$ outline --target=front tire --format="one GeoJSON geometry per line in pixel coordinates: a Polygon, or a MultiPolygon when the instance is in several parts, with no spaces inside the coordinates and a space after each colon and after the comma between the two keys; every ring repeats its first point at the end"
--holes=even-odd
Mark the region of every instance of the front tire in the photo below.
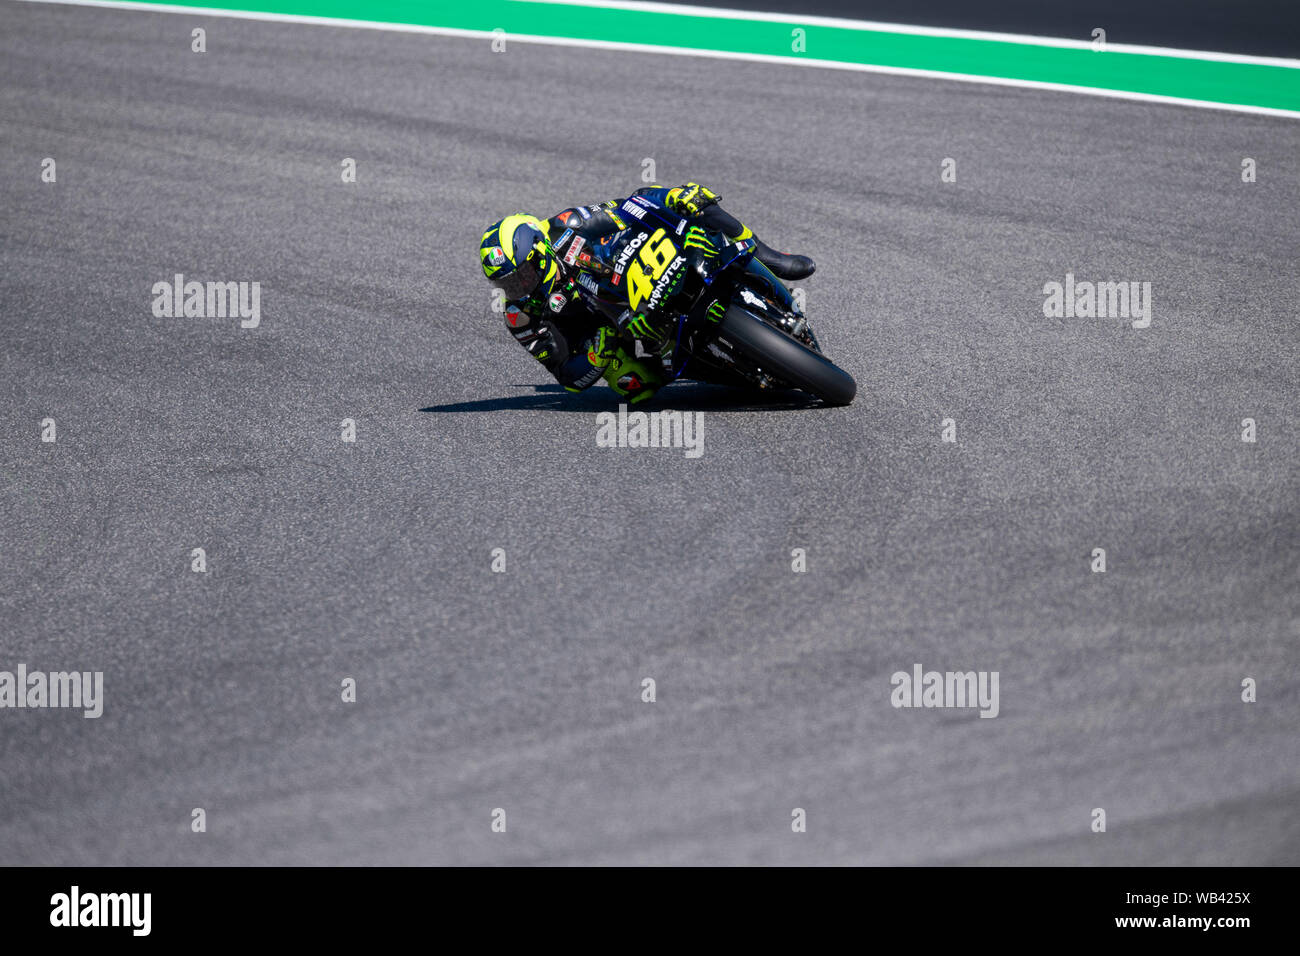
{"type": "Polygon", "coordinates": [[[733,343],[758,365],[791,386],[808,392],[829,405],[849,405],[856,395],[856,383],[852,377],[829,360],[767,324],[762,319],[733,304],[727,311],[721,323],[719,336],[733,343]]]}

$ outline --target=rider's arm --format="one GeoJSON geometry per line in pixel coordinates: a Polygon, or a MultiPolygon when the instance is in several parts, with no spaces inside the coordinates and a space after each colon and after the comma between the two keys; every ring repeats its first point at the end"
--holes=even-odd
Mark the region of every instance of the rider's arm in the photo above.
{"type": "Polygon", "coordinates": [[[613,200],[598,205],[574,207],[564,210],[549,220],[549,236],[558,251],[563,253],[569,242],[565,237],[566,232],[571,232],[587,239],[595,239],[620,230],[626,226],[615,211],[618,201],[613,200]]]}
{"type": "Polygon", "coordinates": [[[698,225],[710,232],[721,233],[733,242],[749,238],[754,235],[751,230],[721,207],[719,196],[707,187],[696,183],[687,183],[676,187],[651,186],[637,190],[636,194],[653,200],[685,217],[693,224],[698,225]]]}
{"type": "Polygon", "coordinates": [[[567,338],[555,323],[544,317],[534,315],[518,304],[509,303],[505,312],[506,324],[513,337],[557,379],[567,390],[576,392],[591,386],[600,379],[605,363],[596,364],[591,361],[591,353],[582,346],[572,349],[567,338]]]}

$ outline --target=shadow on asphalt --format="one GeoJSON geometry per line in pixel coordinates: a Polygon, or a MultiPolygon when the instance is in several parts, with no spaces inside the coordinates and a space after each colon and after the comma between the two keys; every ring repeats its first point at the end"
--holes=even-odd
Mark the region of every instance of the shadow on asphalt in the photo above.
{"type": "MultiPolygon", "coordinates": [[[[667,387],[654,397],[635,406],[636,410],[665,410],[731,412],[786,411],[812,409],[824,407],[819,400],[798,391],[757,392],[704,384],[679,382],[667,387]]],[[[510,387],[529,390],[521,394],[431,406],[419,410],[428,413],[452,413],[544,410],[586,413],[618,410],[620,398],[609,389],[593,389],[571,394],[557,384],[543,385],[516,385],[510,387]]]]}

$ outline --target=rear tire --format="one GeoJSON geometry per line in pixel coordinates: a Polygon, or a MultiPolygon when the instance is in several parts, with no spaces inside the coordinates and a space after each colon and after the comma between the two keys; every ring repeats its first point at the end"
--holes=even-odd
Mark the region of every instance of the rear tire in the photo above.
{"type": "Polygon", "coordinates": [[[734,304],[728,309],[721,322],[719,335],[734,344],[761,367],[791,386],[806,391],[830,405],[849,405],[856,395],[856,383],[852,377],[823,356],[775,329],[759,318],[734,304]]]}

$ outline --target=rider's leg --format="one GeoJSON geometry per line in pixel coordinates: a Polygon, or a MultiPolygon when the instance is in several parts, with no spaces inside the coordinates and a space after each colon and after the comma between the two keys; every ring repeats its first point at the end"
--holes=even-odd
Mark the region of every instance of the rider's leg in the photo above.
{"type": "Polygon", "coordinates": [[[642,361],[627,353],[621,345],[615,351],[613,358],[605,369],[603,377],[612,389],[633,404],[649,399],[664,383],[664,376],[655,369],[655,359],[642,361]]]}
{"type": "Polygon", "coordinates": [[[794,280],[805,278],[815,272],[815,263],[807,256],[782,253],[772,249],[754,235],[752,231],[715,202],[703,210],[697,220],[705,228],[711,231],[723,233],[733,241],[754,237],[757,244],[756,257],[781,279],[794,280]]]}

